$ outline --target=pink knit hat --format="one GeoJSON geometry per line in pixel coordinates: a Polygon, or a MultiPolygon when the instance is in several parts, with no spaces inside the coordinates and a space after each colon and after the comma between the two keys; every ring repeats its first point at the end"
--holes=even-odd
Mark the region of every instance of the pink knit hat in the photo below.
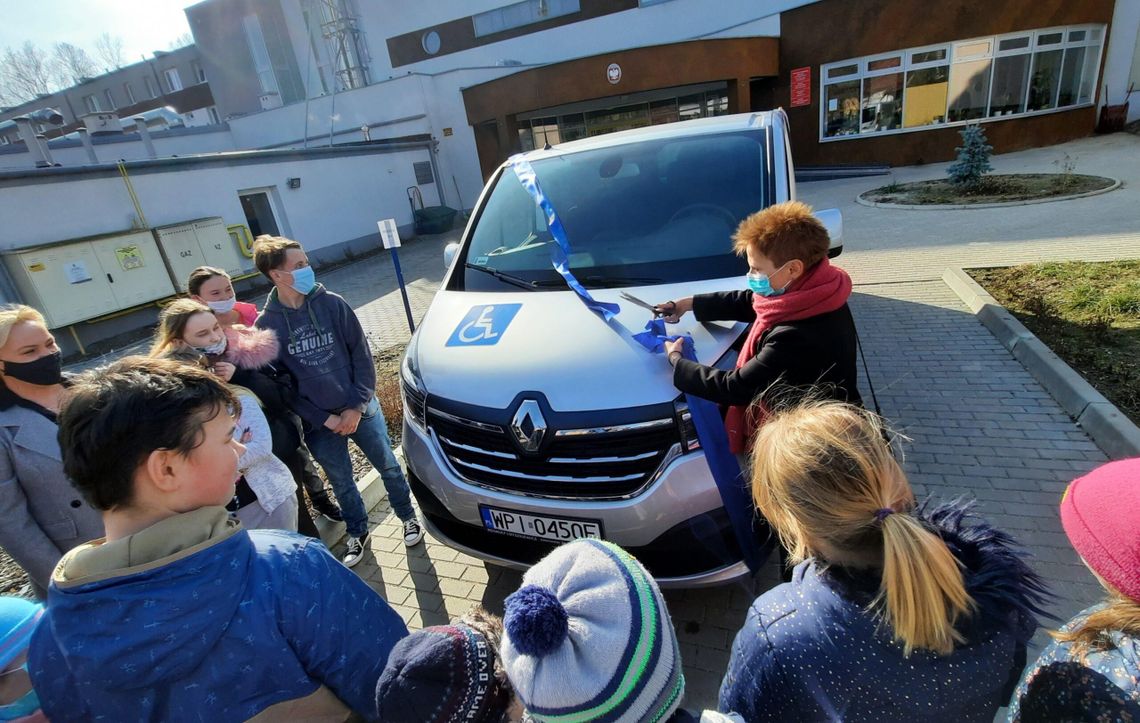
{"type": "Polygon", "coordinates": [[[1140,457],[1108,463],[1073,481],[1066,491],[1060,506],[1060,515],[1064,529],[1073,547],[1093,570],[1116,589],[1131,599],[1140,601],[1140,457]]]}

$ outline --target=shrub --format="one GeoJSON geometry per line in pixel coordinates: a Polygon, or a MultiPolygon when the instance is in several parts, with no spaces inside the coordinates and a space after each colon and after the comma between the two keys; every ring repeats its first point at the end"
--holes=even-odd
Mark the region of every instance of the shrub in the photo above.
{"type": "Polygon", "coordinates": [[[951,180],[956,185],[969,188],[976,187],[984,175],[992,170],[989,160],[993,148],[987,142],[984,130],[979,124],[971,124],[963,128],[960,132],[963,146],[956,148],[958,154],[957,159],[947,170],[951,180]]]}

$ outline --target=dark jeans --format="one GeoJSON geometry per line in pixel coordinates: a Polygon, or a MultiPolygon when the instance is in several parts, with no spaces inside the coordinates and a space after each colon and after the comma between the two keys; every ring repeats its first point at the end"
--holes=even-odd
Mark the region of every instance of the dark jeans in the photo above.
{"type": "Polygon", "coordinates": [[[348,448],[348,439],[352,439],[380,474],[392,508],[401,521],[413,519],[415,515],[411,502],[408,484],[392,450],[386,422],[377,399],[373,396],[354,434],[347,436],[336,434],[324,427],[306,430],[305,438],[312,455],[325,471],[340,504],[349,535],[362,538],[368,531],[367,512],[354,479],[351,459],[348,448]]]}

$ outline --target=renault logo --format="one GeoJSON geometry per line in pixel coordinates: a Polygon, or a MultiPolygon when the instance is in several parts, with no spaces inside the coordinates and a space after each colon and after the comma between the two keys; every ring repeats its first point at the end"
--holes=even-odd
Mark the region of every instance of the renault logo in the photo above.
{"type": "Polygon", "coordinates": [[[510,427],[516,441],[524,452],[537,452],[548,428],[537,401],[528,399],[523,401],[520,405],[512,419],[510,427]]]}

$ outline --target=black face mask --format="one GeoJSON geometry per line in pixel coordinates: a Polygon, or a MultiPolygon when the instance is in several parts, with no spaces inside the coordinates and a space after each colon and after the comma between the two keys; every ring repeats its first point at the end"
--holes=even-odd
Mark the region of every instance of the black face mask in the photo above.
{"type": "Polygon", "coordinates": [[[35,385],[48,386],[60,383],[62,379],[61,351],[58,351],[29,362],[20,362],[4,361],[3,375],[35,385]]]}

